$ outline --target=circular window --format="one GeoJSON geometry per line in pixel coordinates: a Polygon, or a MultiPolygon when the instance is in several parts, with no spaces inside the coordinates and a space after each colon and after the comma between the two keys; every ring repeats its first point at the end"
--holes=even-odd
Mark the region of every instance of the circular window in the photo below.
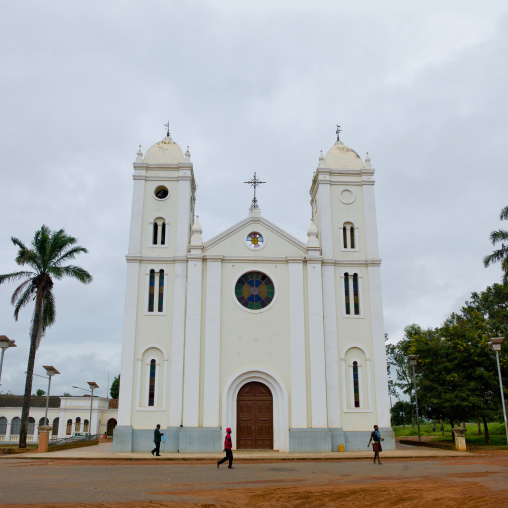
{"type": "Polygon", "coordinates": [[[253,250],[257,250],[261,249],[264,245],[264,239],[262,235],[258,232],[251,232],[246,238],[245,242],[248,248],[252,249],[253,250]]]}
{"type": "Polygon", "coordinates": [[[166,199],[169,195],[169,191],[167,187],[161,185],[156,187],[154,191],[154,195],[157,199],[162,200],[166,199]]]}
{"type": "Polygon", "coordinates": [[[235,286],[235,296],[240,304],[247,309],[252,310],[260,310],[265,308],[271,304],[274,298],[275,292],[275,288],[271,279],[264,273],[254,271],[246,273],[239,278],[235,286]]]}
{"type": "Polygon", "coordinates": [[[339,197],[340,201],[345,204],[350,204],[354,202],[355,200],[355,193],[350,189],[345,189],[340,192],[339,197]]]}

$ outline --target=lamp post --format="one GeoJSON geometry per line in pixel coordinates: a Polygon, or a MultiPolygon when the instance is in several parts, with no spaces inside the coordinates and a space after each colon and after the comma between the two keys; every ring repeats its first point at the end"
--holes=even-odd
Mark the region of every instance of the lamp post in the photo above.
{"type": "Polygon", "coordinates": [[[84,391],[91,392],[90,416],[89,423],[89,429],[88,433],[89,437],[91,436],[92,418],[93,398],[93,393],[95,389],[99,388],[98,384],[94,382],[87,382],[92,390],[84,389],[82,388],[77,386],[73,386],[73,388],[79,389],[84,391]]]}
{"type": "Polygon", "coordinates": [[[420,443],[421,441],[420,428],[419,415],[419,411],[417,397],[417,390],[415,376],[415,365],[417,364],[417,360],[419,356],[420,355],[411,355],[409,356],[408,357],[408,363],[412,366],[413,380],[415,395],[416,415],[417,419],[418,433],[418,439],[420,443]]]}
{"type": "Polygon", "coordinates": [[[49,421],[47,417],[48,411],[49,401],[50,391],[51,379],[53,375],[61,374],[52,366],[43,366],[43,367],[46,371],[48,375],[48,385],[47,396],[45,414],[44,425],[49,425],[49,421]]]}
{"type": "Polygon", "coordinates": [[[0,347],[2,350],[0,360],[0,379],[1,381],[1,377],[3,362],[4,354],[6,349],[10,347],[18,347],[15,345],[15,341],[11,340],[6,336],[4,335],[0,335],[0,347]]]}
{"type": "Polygon", "coordinates": [[[504,336],[491,339],[488,345],[489,349],[493,349],[496,354],[497,364],[499,379],[501,396],[503,411],[505,426],[506,435],[507,443],[508,445],[508,427],[506,411],[503,388],[501,373],[499,357],[499,351],[501,350],[501,346],[504,340],[504,336]]]}

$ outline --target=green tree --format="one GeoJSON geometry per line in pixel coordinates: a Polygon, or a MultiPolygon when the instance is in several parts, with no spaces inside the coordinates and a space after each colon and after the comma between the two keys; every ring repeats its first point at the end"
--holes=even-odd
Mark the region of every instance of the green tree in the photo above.
{"type": "Polygon", "coordinates": [[[391,409],[392,419],[392,424],[398,426],[412,423],[412,418],[414,407],[412,403],[408,401],[399,400],[395,403],[391,409]]]}
{"type": "Polygon", "coordinates": [[[119,398],[120,384],[120,374],[116,377],[115,377],[111,385],[110,392],[111,398],[113,399],[117,399],[119,398]]]}
{"type": "Polygon", "coordinates": [[[63,397],[70,397],[71,395],[70,393],[66,392],[64,392],[62,396],[63,397]]]}
{"type": "Polygon", "coordinates": [[[76,255],[88,252],[85,248],[77,245],[77,239],[66,234],[63,229],[56,231],[52,231],[45,224],[36,232],[29,248],[15,236],[11,238],[14,245],[18,247],[18,252],[15,260],[18,265],[31,267],[31,271],[21,271],[0,275],[0,283],[23,280],[21,284],[16,288],[10,301],[14,306],[14,318],[18,321],[19,311],[33,301],[35,302],[30,331],[30,345],[21,422],[19,448],[26,448],[27,430],[35,356],[42,337],[55,320],[55,299],[53,291],[53,279],[59,280],[66,276],[77,279],[80,283],[89,284],[92,280],[92,276],[85,270],[78,266],[64,264],[74,259],[76,255]]]}
{"type": "MultiPolygon", "coordinates": [[[[484,266],[487,267],[491,264],[497,262],[501,262],[501,267],[504,273],[503,278],[503,283],[508,285],[508,245],[502,242],[508,242],[508,230],[500,229],[491,232],[490,237],[491,242],[494,246],[501,242],[501,246],[491,254],[484,257],[483,260],[484,266]]],[[[508,205],[502,209],[500,216],[500,220],[508,220],[508,205]]]]}
{"type": "Polygon", "coordinates": [[[42,396],[46,395],[46,392],[44,390],[40,389],[37,390],[35,395],[38,396],[42,396]]]}

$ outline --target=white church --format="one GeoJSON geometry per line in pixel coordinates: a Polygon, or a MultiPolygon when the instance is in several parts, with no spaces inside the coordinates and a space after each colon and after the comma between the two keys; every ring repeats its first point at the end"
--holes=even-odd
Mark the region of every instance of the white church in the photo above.
{"type": "MultiPolygon", "coordinates": [[[[194,216],[196,183],[189,151],[183,152],[169,134],[142,154],[140,146],[134,165],[132,209],[127,267],[118,424],[114,432],[114,451],[149,451],[153,446],[153,430],[158,423],[168,439],[162,450],[174,452],[221,452],[226,427],[232,427],[233,449],[271,449],[286,452],[336,452],[342,444],[346,451],[365,450],[374,424],[379,426],[386,450],[395,448],[393,431],[390,426],[381,283],[374,190],[374,171],[368,153],[365,162],[339,139],[339,128],[336,142],[320,160],[314,174],[309,168],[311,218],[306,241],[292,236],[263,216],[255,198],[246,218],[205,242],[199,220],[194,216]]],[[[255,176],[251,182],[255,189],[259,182],[255,176]]]]}

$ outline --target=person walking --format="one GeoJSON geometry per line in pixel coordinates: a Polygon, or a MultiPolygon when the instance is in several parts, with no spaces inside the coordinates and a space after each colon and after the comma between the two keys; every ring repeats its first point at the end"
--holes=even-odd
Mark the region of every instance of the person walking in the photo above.
{"type": "Polygon", "coordinates": [[[154,438],[155,448],[151,451],[152,455],[160,456],[160,447],[161,439],[164,434],[160,432],[160,424],[157,424],[156,428],[154,431],[154,438]]]}
{"type": "Polygon", "coordinates": [[[376,463],[376,459],[377,457],[378,464],[381,465],[379,453],[382,451],[381,442],[382,441],[384,440],[381,436],[377,425],[374,425],[374,430],[371,434],[371,436],[369,442],[367,446],[369,447],[372,440],[373,444],[373,450],[375,454],[374,457],[374,464],[376,463]]]}
{"type": "Polygon", "coordinates": [[[231,433],[231,428],[227,428],[226,430],[226,434],[224,444],[224,451],[226,452],[226,456],[221,460],[217,462],[217,468],[224,462],[229,459],[229,464],[228,468],[233,469],[234,467],[232,466],[233,460],[232,446],[231,433]]]}

